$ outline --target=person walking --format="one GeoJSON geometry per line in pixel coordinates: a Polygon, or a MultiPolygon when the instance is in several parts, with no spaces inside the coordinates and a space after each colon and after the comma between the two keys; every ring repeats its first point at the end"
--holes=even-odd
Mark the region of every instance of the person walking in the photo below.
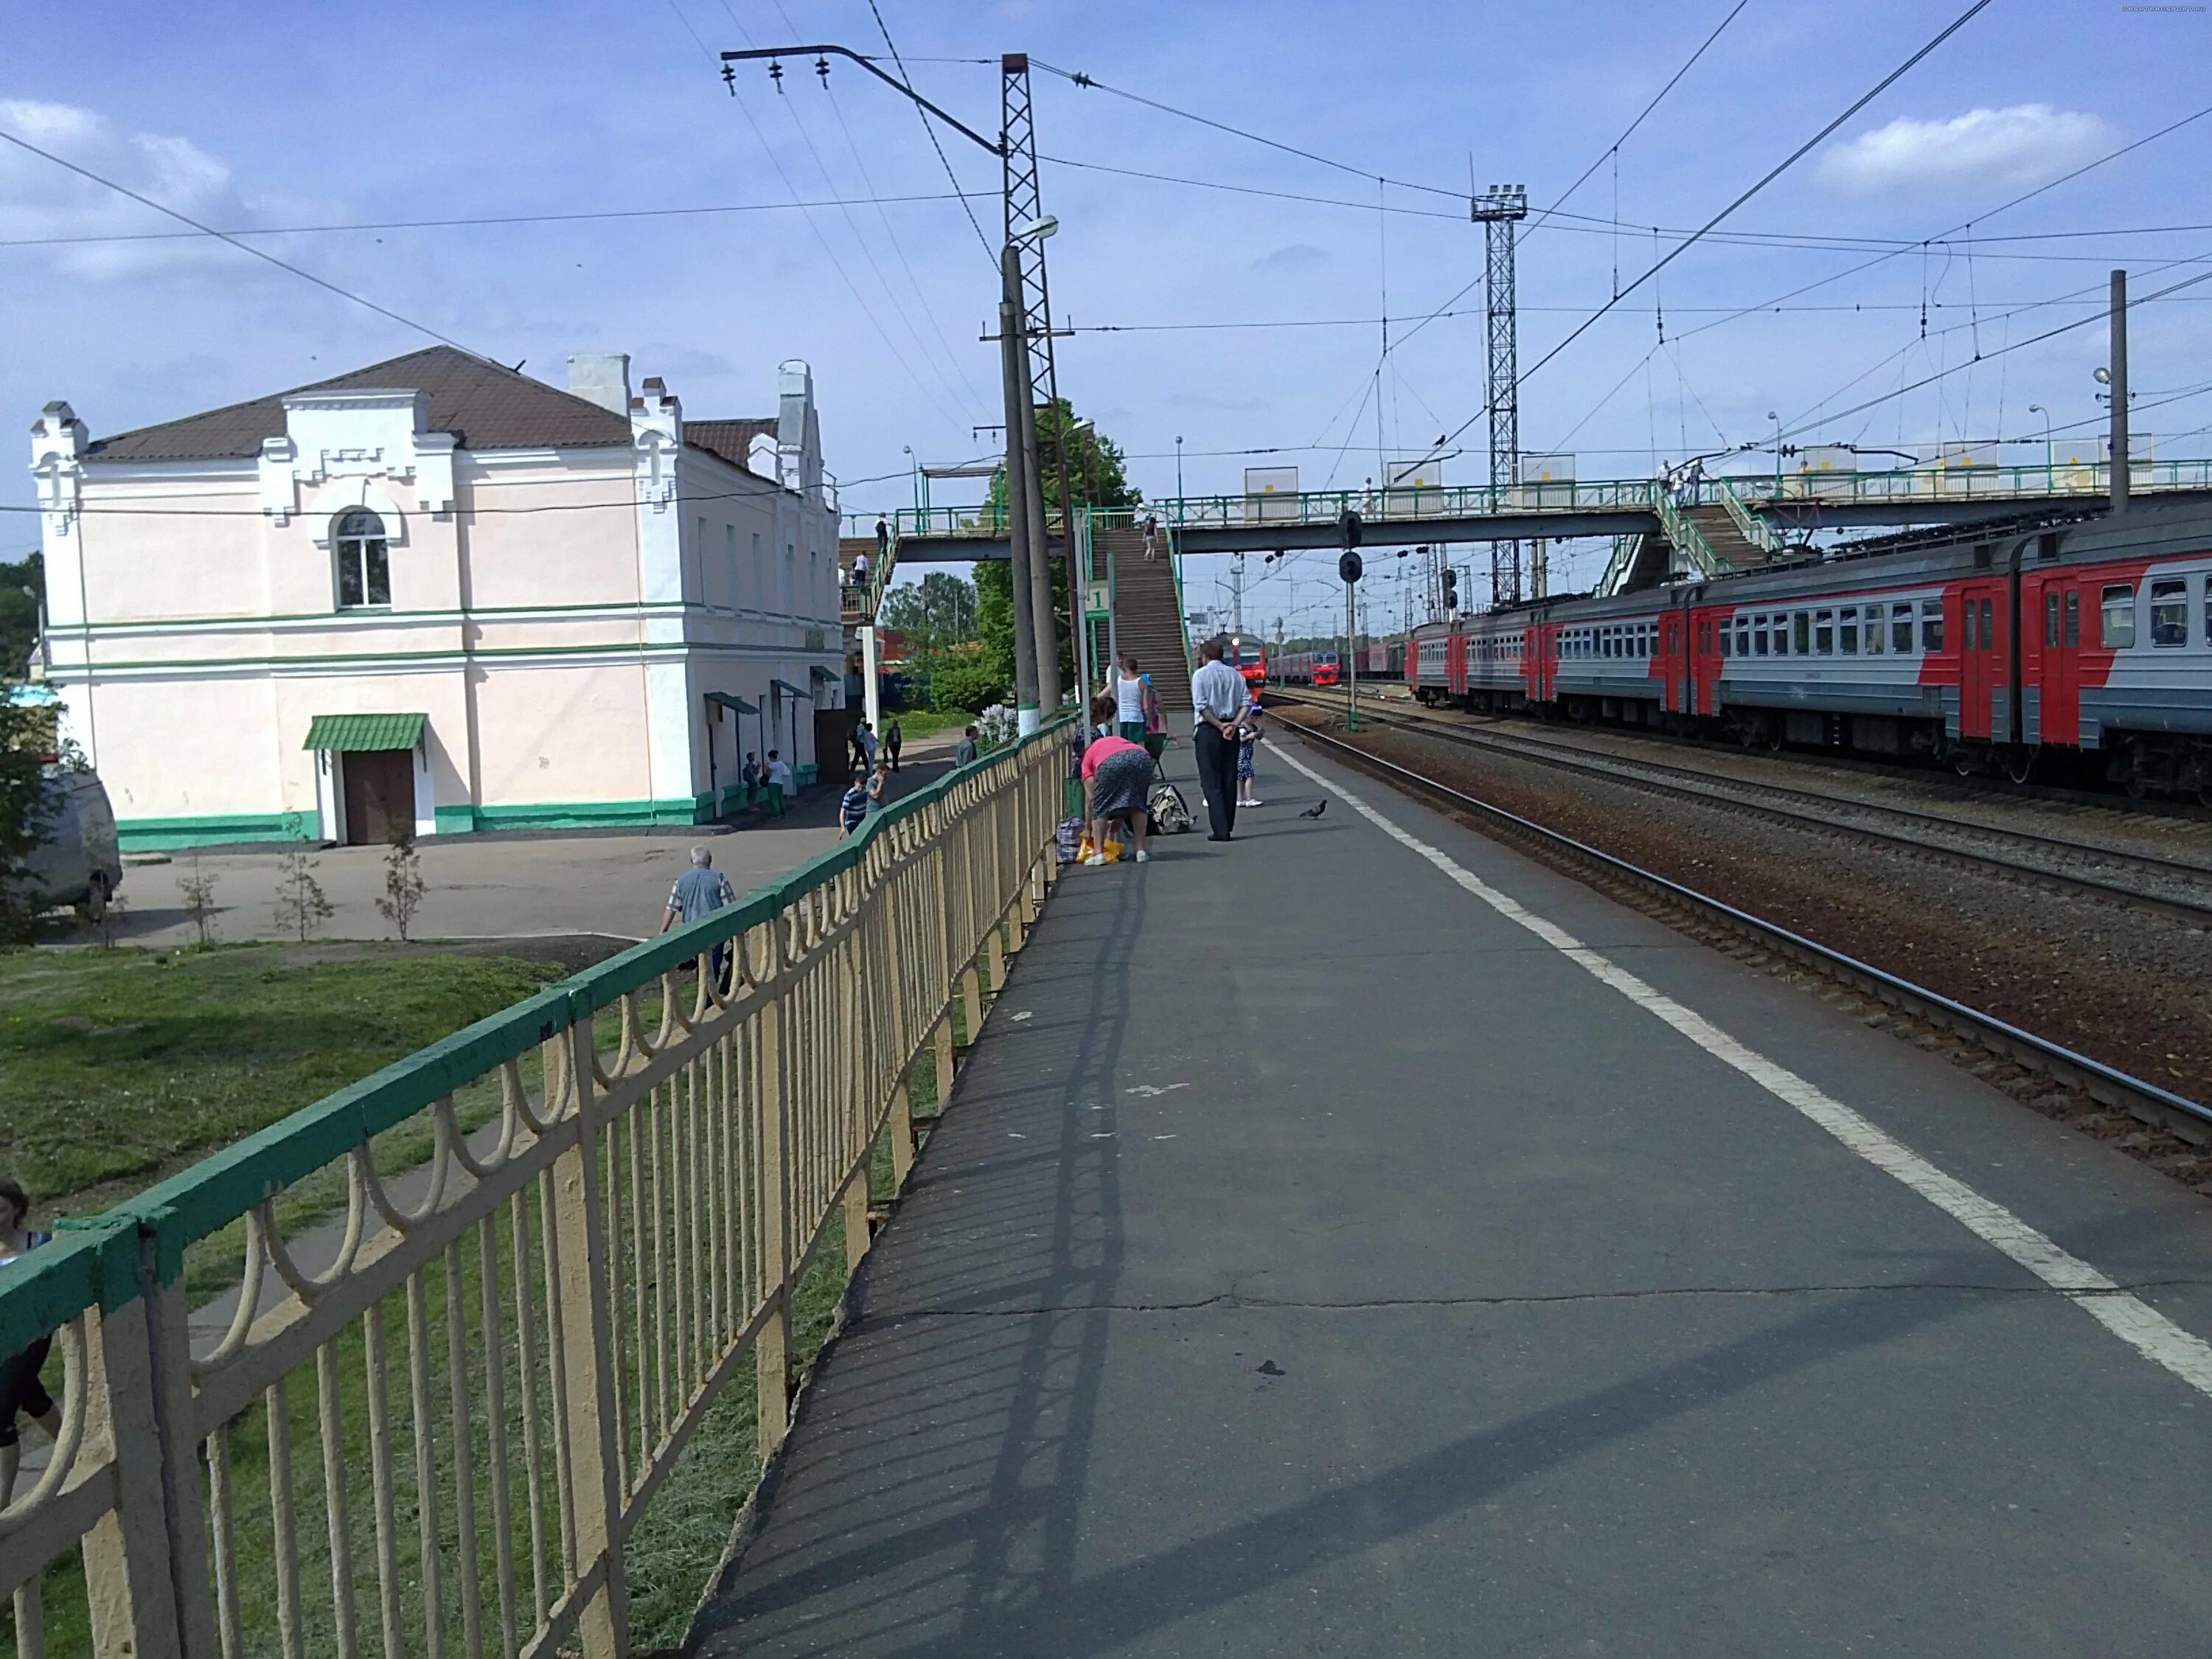
{"type": "Polygon", "coordinates": [[[876,763],[866,788],[867,811],[872,813],[882,811],[889,803],[889,783],[890,767],[889,759],[879,759],[876,763]]]}
{"type": "Polygon", "coordinates": [[[1144,732],[1141,742],[1157,766],[1163,756],[1166,739],[1164,720],[1157,690],[1149,674],[1140,674],[1143,688],[1143,714],[1144,732]]]}
{"type": "Polygon", "coordinates": [[[856,723],[853,740],[854,766],[872,771],[876,759],[877,740],[875,734],[866,719],[862,718],[856,723]]]}
{"type": "Polygon", "coordinates": [[[895,716],[885,729],[883,743],[889,757],[890,770],[895,773],[900,769],[900,753],[902,744],[902,731],[895,716]]]}
{"type": "Polygon", "coordinates": [[[1200,782],[1209,813],[1209,841],[1225,842],[1232,839],[1236,807],[1236,771],[1241,716],[1249,691],[1241,676],[1224,661],[1224,643],[1218,636],[1206,640],[1200,647],[1201,665],[1191,681],[1194,716],[1194,744],[1200,782]]]}
{"type": "Polygon", "coordinates": [[[851,775],[848,787],[842,798],[840,811],[841,836],[848,836],[856,832],[865,820],[869,810],[869,793],[867,775],[856,767],[851,775]]]}
{"type": "MultiPolygon", "coordinates": [[[[53,1440],[58,1441],[62,1426],[61,1413],[40,1378],[51,1351],[52,1337],[41,1337],[18,1352],[0,1358],[0,1509],[10,1500],[20,1467],[19,1416],[29,1417],[53,1440]]],[[[0,1266],[51,1241],[52,1234],[28,1227],[31,1202],[24,1188],[12,1178],[0,1178],[0,1266]]]]}
{"type": "Polygon", "coordinates": [[[744,785],[745,806],[749,811],[757,804],[761,773],[755,751],[747,751],[741,771],[741,780],[744,785]]]}
{"type": "Polygon", "coordinates": [[[769,750],[766,779],[767,812],[771,818],[785,816],[787,791],[791,777],[789,768],[781,758],[779,750],[769,750]]]}
{"type": "Polygon", "coordinates": [[[1103,692],[1091,705],[1092,718],[1101,732],[1085,750],[1080,769],[1093,852],[1084,862],[1093,866],[1105,864],[1104,849],[1109,823],[1117,823],[1127,830],[1137,863],[1148,861],[1145,843],[1148,821],[1148,798],[1153,763],[1139,743],[1105,732],[1106,722],[1115,713],[1115,698],[1103,692]]]}
{"type": "Polygon", "coordinates": [[[1239,807],[1256,807],[1265,804],[1256,797],[1254,764],[1257,746],[1261,738],[1264,711],[1257,694],[1248,690],[1248,701],[1239,724],[1240,738],[1237,758],[1237,773],[1239,807]]]}
{"type": "Polygon", "coordinates": [[[1146,732],[1146,702],[1150,686],[1139,673],[1138,660],[1133,654],[1123,654],[1120,662],[1117,675],[1111,688],[1111,711],[1115,721],[1115,731],[1121,739],[1142,744],[1146,732]]]}
{"type": "Polygon", "coordinates": [[[1144,558],[1148,562],[1156,560],[1158,554],[1158,520],[1156,515],[1148,514],[1143,522],[1144,558]]]}
{"type": "MultiPolygon", "coordinates": [[[[736,901],[737,896],[726,877],[713,869],[711,851],[702,845],[690,848],[691,866],[678,876],[672,889],[659,932],[665,933],[678,925],[692,923],[736,901]]],[[[730,943],[726,940],[713,947],[711,967],[714,983],[718,988],[725,985],[725,971],[730,958],[730,943]]]]}
{"type": "Polygon", "coordinates": [[[954,765],[956,769],[971,764],[979,757],[978,727],[971,723],[964,728],[963,738],[957,750],[954,765]]]}

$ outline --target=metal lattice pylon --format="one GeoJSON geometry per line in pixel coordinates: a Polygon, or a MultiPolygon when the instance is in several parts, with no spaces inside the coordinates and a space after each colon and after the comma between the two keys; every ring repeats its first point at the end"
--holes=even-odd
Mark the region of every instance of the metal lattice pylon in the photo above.
{"type": "MultiPolygon", "coordinates": [[[[1515,483],[1518,456],[1517,424],[1517,337],[1515,264],[1516,224],[1527,216],[1526,185],[1494,185],[1473,198],[1471,216],[1485,228],[1490,472],[1492,487],[1503,491],[1515,483]]],[[[1492,545],[1492,605],[1517,601],[1522,597],[1520,544],[1517,541],[1500,541],[1492,545]]]]}

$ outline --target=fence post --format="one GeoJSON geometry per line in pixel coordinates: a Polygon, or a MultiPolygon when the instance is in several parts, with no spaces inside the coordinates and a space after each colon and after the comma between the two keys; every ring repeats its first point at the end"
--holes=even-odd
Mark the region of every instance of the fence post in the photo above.
{"type": "Polygon", "coordinates": [[[567,1417],[564,1425],[572,1474],[577,1571],[587,1574],[595,1562],[604,1564],[604,1583],[580,1613],[578,1634],[586,1659],[623,1659],[629,1650],[626,1578],[619,1540],[621,1509],[611,1317],[605,1291],[608,1245],[599,1174],[601,1140],[593,1106],[593,1020],[586,1014],[569,1026],[568,1067],[574,1095],[570,1121],[574,1139],[552,1166],[556,1214],[547,1220],[556,1229],[567,1417]]]}
{"type": "MultiPolygon", "coordinates": [[[[782,1030],[787,992],[780,988],[762,1007],[758,1045],[761,1084],[760,1115],[760,1243],[769,1311],[756,1340],[757,1455],[763,1462],[781,1447],[787,1431],[790,1383],[790,1252],[787,1224],[785,1115],[787,1095],[783,1074],[782,1030]]],[[[769,984],[781,978],[784,966],[781,919],[763,925],[769,984]]]]}
{"type": "Polygon", "coordinates": [[[167,1508],[162,1497],[163,1462],[147,1309],[135,1297],[111,1312],[87,1311],[86,1375],[81,1380],[88,1416],[80,1461],[90,1467],[112,1459],[114,1499],[84,1536],[82,1551],[93,1652],[100,1659],[182,1659],[174,1577],[170,1554],[167,1508]]]}
{"type": "Polygon", "coordinates": [[[148,1320],[156,1416],[164,1461],[163,1492],[181,1650],[185,1659],[217,1659],[219,1644],[201,1502],[199,1449],[190,1433],[195,1415],[191,1386],[188,1298],[181,1272],[167,1287],[158,1286],[155,1241],[150,1233],[141,1233],[141,1289],[148,1320]]]}

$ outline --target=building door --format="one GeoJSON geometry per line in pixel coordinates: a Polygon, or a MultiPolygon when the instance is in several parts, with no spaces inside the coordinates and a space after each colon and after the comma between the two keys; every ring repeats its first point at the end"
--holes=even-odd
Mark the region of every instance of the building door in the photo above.
{"type": "Polygon", "coordinates": [[[380,845],[390,841],[394,824],[411,835],[416,821],[412,750],[354,750],[341,755],[346,843],[353,845],[380,845]]]}

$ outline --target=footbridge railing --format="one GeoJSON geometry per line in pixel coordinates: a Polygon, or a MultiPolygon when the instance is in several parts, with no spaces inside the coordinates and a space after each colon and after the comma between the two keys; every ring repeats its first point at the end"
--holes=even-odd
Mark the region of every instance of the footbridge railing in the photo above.
{"type": "MultiPolygon", "coordinates": [[[[1632,478],[1610,480],[1558,479],[1495,486],[1420,486],[1165,498],[1142,507],[1165,526],[1194,529],[1248,529],[1260,526],[1333,526],[1348,508],[1371,522],[1469,520],[1539,514],[1647,514],[1662,480],[1632,478]]],[[[2111,469],[2106,462],[2014,465],[1953,465],[1866,471],[1816,469],[1664,481],[1678,507],[1725,507],[1747,538],[1764,546],[1773,532],[1757,515],[1762,509],[1834,506],[1911,507],[1935,502],[2076,500],[2108,495],[2111,469]]],[[[1004,511],[988,503],[981,507],[902,509],[892,515],[902,535],[945,540],[1005,538],[1004,511]]],[[[2130,489],[2135,495],[2212,490],[2212,459],[2131,462],[2130,489]]]]}
{"type": "Polygon", "coordinates": [[[51,1340],[62,1377],[60,1437],[0,1515],[0,1585],[16,1656],[86,1650],[106,1659],[586,1655],[616,1659],[630,1650],[627,1548],[707,1413],[751,1405],[763,1457],[783,1438],[790,1396],[793,1287],[841,1227],[848,1261],[866,1249],[869,1170],[885,1131],[898,1175],[913,1156],[908,1078],[933,1060],[940,1101],[951,1080],[956,1006],[969,1038],[1046,893],[1066,765],[1057,726],[899,802],[780,884],[574,977],[343,1091],[0,1269],[0,1356],[51,1340]],[[189,1309],[183,1264],[191,1249],[234,1251],[234,1306],[189,1309]],[[388,1170],[378,1148],[410,1127],[435,1148],[428,1164],[388,1170]],[[330,1222],[301,1229],[300,1196],[319,1190],[330,1222]]]}

